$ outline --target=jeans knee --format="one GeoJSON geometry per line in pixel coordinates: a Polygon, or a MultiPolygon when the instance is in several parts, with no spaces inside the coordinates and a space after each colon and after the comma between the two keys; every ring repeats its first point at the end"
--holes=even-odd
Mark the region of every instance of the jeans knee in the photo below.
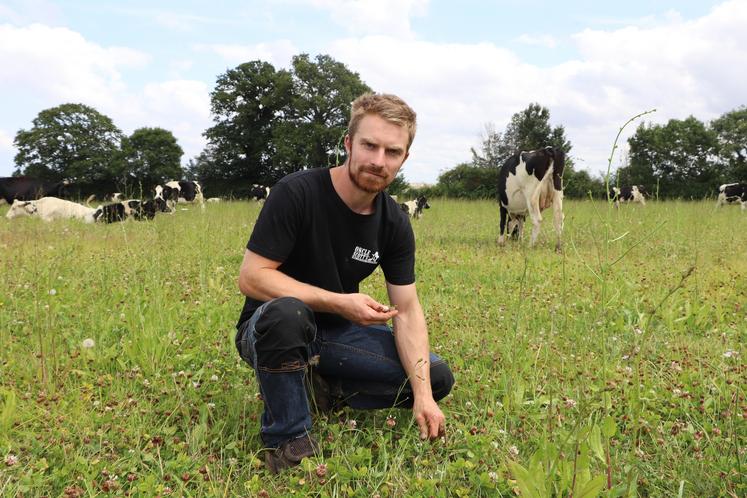
{"type": "Polygon", "coordinates": [[[449,394],[454,384],[454,377],[447,363],[445,362],[440,362],[432,366],[430,374],[431,378],[432,389],[434,400],[438,401],[449,394]]]}
{"type": "Polygon", "coordinates": [[[284,297],[275,299],[267,303],[255,326],[257,361],[259,367],[290,369],[304,367],[308,359],[308,346],[314,340],[316,333],[316,326],[313,312],[308,306],[298,299],[290,297],[284,297]]]}

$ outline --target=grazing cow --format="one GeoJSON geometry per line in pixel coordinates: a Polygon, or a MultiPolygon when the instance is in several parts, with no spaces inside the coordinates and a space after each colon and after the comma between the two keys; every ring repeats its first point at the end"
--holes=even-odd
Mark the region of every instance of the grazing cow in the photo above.
{"type": "Polygon", "coordinates": [[[125,221],[127,218],[127,210],[124,204],[120,202],[99,206],[95,211],[93,216],[95,221],[100,222],[111,223],[125,221]]]}
{"type": "Polygon", "coordinates": [[[257,201],[264,201],[269,195],[270,187],[265,186],[257,184],[253,184],[249,192],[249,199],[257,201]]]}
{"type": "Polygon", "coordinates": [[[498,244],[503,246],[508,227],[508,233],[517,238],[521,236],[524,221],[528,214],[531,219],[533,226],[530,242],[530,247],[535,245],[542,219],[541,211],[553,205],[554,225],[557,236],[556,249],[561,250],[561,238],[563,223],[562,200],[563,200],[562,181],[565,157],[563,151],[552,147],[546,147],[538,150],[518,152],[507,159],[500,169],[498,183],[498,198],[500,205],[500,232],[498,244]]]}
{"type": "Polygon", "coordinates": [[[173,212],[176,204],[179,202],[199,202],[201,207],[204,208],[204,198],[200,184],[196,181],[169,181],[164,186],[158,185],[155,188],[156,193],[155,198],[165,201],[166,209],[162,209],[165,211],[173,212]]]}
{"type": "Polygon", "coordinates": [[[73,202],[53,197],[44,197],[37,200],[25,201],[15,200],[5,217],[11,219],[25,216],[38,217],[45,221],[51,221],[57,219],[79,219],[87,223],[91,223],[95,221],[94,217],[95,209],[73,202]]]}
{"type": "Polygon", "coordinates": [[[742,211],[743,210],[747,209],[747,184],[743,183],[732,183],[728,184],[724,184],[719,187],[719,193],[716,207],[719,207],[724,204],[733,204],[740,203],[742,211]]]}
{"type": "Polygon", "coordinates": [[[404,212],[408,214],[408,216],[412,218],[419,219],[422,214],[423,209],[429,209],[430,207],[425,196],[421,196],[414,200],[399,204],[404,212]]]}
{"type": "Polygon", "coordinates": [[[55,183],[27,177],[0,177],[0,195],[8,204],[12,204],[14,200],[35,200],[44,197],[64,196],[64,190],[70,184],[67,180],[55,183]]]}
{"type": "Polygon", "coordinates": [[[116,193],[112,193],[107,200],[111,202],[121,202],[125,200],[125,196],[123,193],[117,192],[116,193]]]}
{"type": "Polygon", "coordinates": [[[620,202],[628,202],[639,203],[645,206],[646,202],[644,197],[648,194],[643,186],[632,185],[634,186],[612,187],[609,193],[609,197],[614,203],[616,208],[619,208],[620,202]]]}

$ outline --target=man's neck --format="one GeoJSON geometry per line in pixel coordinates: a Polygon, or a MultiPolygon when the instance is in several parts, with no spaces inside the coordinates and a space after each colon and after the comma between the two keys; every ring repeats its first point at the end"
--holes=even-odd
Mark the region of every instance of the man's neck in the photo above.
{"type": "Polygon", "coordinates": [[[333,186],[338,195],[349,208],[356,213],[361,214],[371,214],[374,210],[374,203],[377,193],[370,193],[362,190],[355,185],[350,178],[348,170],[347,162],[342,165],[330,169],[331,178],[333,186]]]}

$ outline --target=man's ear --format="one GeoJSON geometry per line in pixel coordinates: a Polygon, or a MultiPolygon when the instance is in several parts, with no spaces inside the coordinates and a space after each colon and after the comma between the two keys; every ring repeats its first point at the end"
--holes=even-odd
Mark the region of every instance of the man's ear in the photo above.
{"type": "Polygon", "coordinates": [[[350,155],[350,153],[352,142],[351,138],[349,134],[346,134],[344,138],[344,147],[348,156],[350,155]]]}

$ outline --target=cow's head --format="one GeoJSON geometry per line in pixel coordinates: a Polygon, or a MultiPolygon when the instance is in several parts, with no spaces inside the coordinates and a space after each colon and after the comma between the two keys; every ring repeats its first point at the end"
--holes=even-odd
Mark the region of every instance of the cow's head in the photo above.
{"type": "Polygon", "coordinates": [[[6,214],[6,219],[12,219],[18,217],[32,216],[36,214],[38,210],[35,201],[22,201],[15,199],[9,210],[6,214]]]}
{"type": "Polygon", "coordinates": [[[430,207],[425,196],[421,196],[417,198],[417,208],[420,212],[424,209],[429,209],[430,207]]]}

